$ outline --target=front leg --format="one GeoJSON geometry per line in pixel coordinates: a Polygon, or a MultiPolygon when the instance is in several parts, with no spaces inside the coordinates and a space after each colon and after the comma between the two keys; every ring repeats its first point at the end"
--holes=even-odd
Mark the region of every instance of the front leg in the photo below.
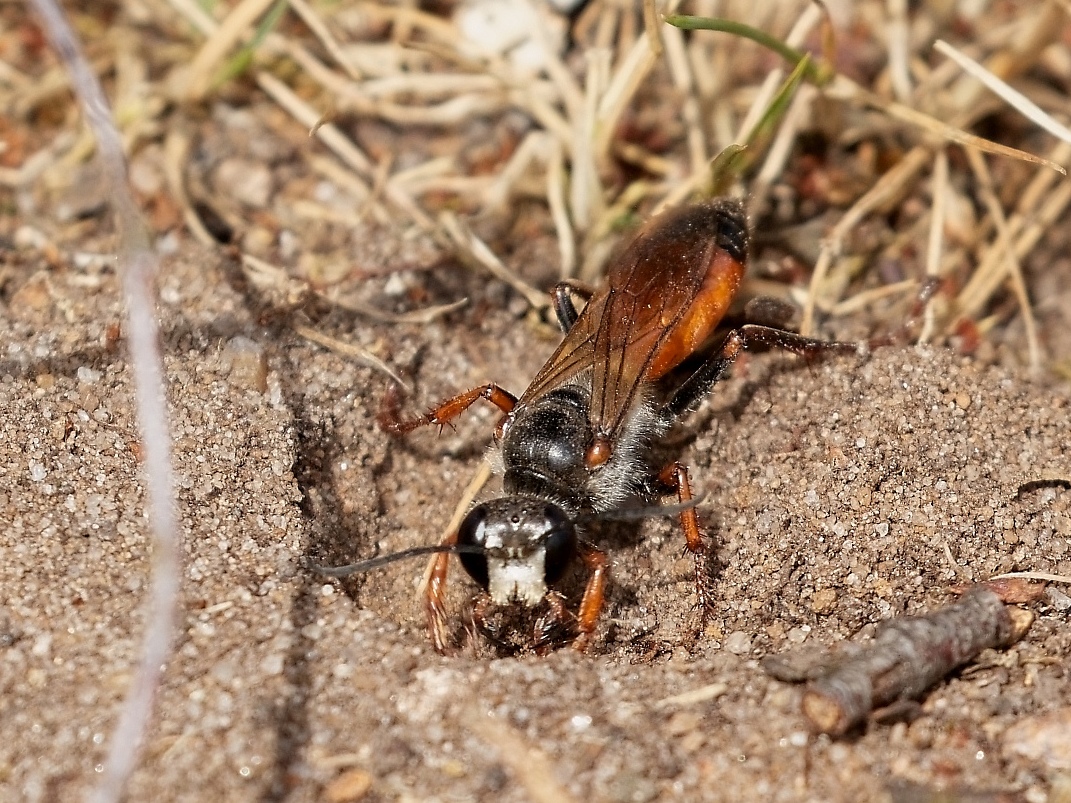
{"type": "Polygon", "coordinates": [[[509,646],[504,639],[501,626],[491,621],[491,612],[496,608],[489,594],[481,591],[472,599],[472,606],[470,614],[471,626],[470,636],[476,641],[481,638],[489,642],[501,650],[508,649],[509,646]]]}
{"type": "MultiPolygon", "coordinates": [[[[453,647],[449,632],[448,616],[445,601],[450,552],[442,552],[434,556],[429,563],[423,590],[424,602],[429,637],[436,652],[444,655],[451,651],[453,647]]],[[[457,535],[456,531],[442,541],[443,547],[451,547],[457,544],[457,535]]]]}
{"type": "Polygon", "coordinates": [[[493,404],[505,415],[510,415],[517,402],[517,397],[494,383],[487,383],[449,399],[434,407],[423,416],[406,420],[398,419],[397,410],[388,405],[378,418],[381,428],[395,435],[405,434],[419,427],[431,424],[439,426],[440,431],[478,400],[483,399],[493,404]]]}
{"type": "Polygon", "coordinates": [[[581,652],[586,651],[597,625],[598,619],[604,604],[605,592],[609,571],[608,561],[606,553],[582,541],[578,545],[579,554],[591,574],[586,586],[577,617],[577,627],[579,634],[573,643],[573,649],[581,652]]]}
{"type": "Polygon", "coordinates": [[[544,654],[555,646],[560,644],[576,633],[576,618],[567,608],[564,597],[558,591],[550,591],[544,599],[547,609],[546,613],[538,617],[533,625],[533,645],[537,654],[544,654]]]}

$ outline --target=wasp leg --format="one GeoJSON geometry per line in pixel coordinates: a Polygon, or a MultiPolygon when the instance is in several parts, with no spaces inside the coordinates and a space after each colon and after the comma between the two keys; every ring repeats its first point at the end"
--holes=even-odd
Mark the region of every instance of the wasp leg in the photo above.
{"type": "MultiPolygon", "coordinates": [[[[679,520],[685,536],[687,549],[694,557],[697,603],[704,625],[708,614],[712,610],[714,597],[711,585],[711,574],[708,560],[709,548],[699,527],[698,518],[695,507],[688,507],[679,513],[679,520]]],[[[676,493],[681,505],[693,500],[687,467],[677,461],[667,466],[658,475],[658,482],[676,493]]]]}
{"type": "Polygon", "coordinates": [[[743,313],[744,322],[746,323],[784,329],[789,325],[796,313],[797,307],[790,302],[777,298],[760,295],[748,301],[744,308],[743,313]]]}
{"type": "Polygon", "coordinates": [[[471,613],[471,618],[474,630],[488,641],[499,647],[507,647],[502,635],[501,628],[491,623],[489,613],[494,606],[491,597],[485,593],[481,593],[473,601],[471,613]]]}
{"type": "MultiPolygon", "coordinates": [[[[445,603],[446,587],[450,553],[444,552],[435,555],[429,563],[423,590],[429,637],[436,652],[446,655],[452,647],[449,633],[448,616],[445,603]]],[[[456,532],[444,539],[443,546],[453,546],[458,541],[456,532]]]]}
{"type": "Polygon", "coordinates": [[[606,553],[581,541],[578,546],[580,556],[591,573],[581,603],[577,617],[577,628],[579,633],[572,646],[577,651],[585,651],[596,628],[599,616],[603,607],[609,568],[606,553]]]}
{"type": "Polygon", "coordinates": [[[586,301],[594,294],[594,288],[571,281],[564,281],[556,284],[552,291],[552,305],[563,333],[568,333],[578,318],[579,314],[572,300],[572,294],[576,294],[586,301]]]}
{"type": "Polygon", "coordinates": [[[536,652],[541,654],[553,647],[555,643],[559,644],[575,632],[576,618],[567,608],[564,597],[556,591],[550,591],[544,599],[547,605],[547,613],[541,616],[533,624],[533,642],[536,652]]]}
{"type": "Polygon", "coordinates": [[[745,325],[729,332],[724,341],[718,354],[704,364],[686,380],[665,405],[663,412],[668,421],[672,421],[686,413],[699,403],[722,378],[743,350],[755,345],[765,345],[784,349],[810,360],[828,352],[859,353],[861,345],[854,343],[824,341],[805,337],[795,333],[759,325],[745,325]]]}
{"type": "Polygon", "coordinates": [[[410,420],[399,420],[391,409],[387,411],[379,418],[381,427],[392,434],[405,434],[421,426],[432,424],[439,426],[440,430],[458,416],[479,399],[487,400],[508,416],[518,401],[515,396],[494,383],[487,383],[443,402],[424,415],[410,420]]]}

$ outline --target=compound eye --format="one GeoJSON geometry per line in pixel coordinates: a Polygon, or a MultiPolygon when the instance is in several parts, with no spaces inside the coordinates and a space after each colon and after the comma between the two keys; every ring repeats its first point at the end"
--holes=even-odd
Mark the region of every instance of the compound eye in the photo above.
{"type": "MultiPolygon", "coordinates": [[[[486,506],[481,504],[472,509],[461,522],[458,531],[457,545],[485,547],[486,535],[485,521],[487,516],[486,506]]],[[[458,556],[463,567],[473,580],[487,591],[489,584],[488,565],[485,552],[461,552],[458,556]]]]}
{"type": "Polygon", "coordinates": [[[556,507],[548,506],[544,512],[546,525],[544,574],[547,585],[554,583],[561,578],[576,554],[577,542],[574,525],[562,511],[556,507]]]}

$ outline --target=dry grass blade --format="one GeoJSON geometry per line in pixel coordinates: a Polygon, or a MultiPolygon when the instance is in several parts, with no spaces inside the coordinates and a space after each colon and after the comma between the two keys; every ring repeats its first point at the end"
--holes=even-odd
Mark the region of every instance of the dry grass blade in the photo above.
{"type": "MultiPolygon", "coordinates": [[[[489,189],[484,192],[482,199],[484,208],[493,213],[507,213],[506,207],[518,184],[535,162],[548,160],[552,139],[544,132],[534,131],[526,135],[506,164],[492,181],[489,189]]],[[[449,159],[446,168],[452,170],[454,166],[454,159],[449,159]]]]}
{"type": "MultiPolygon", "coordinates": [[[[324,123],[323,117],[284,83],[263,70],[257,70],[254,76],[258,84],[272,99],[310,131],[314,132],[342,161],[363,177],[374,177],[376,168],[358,146],[331,123],[324,123]]],[[[252,0],[244,0],[246,16],[238,17],[237,7],[228,18],[236,28],[239,22],[245,23],[237,32],[233,41],[229,31],[226,40],[216,38],[220,29],[204,12],[187,0],[169,0],[175,8],[220,46],[226,43],[228,49],[235,41],[249,35],[246,30],[253,20],[247,18],[257,8],[252,0]]],[[[433,222],[407,193],[393,183],[388,183],[385,194],[388,200],[425,230],[433,229],[433,222]]],[[[266,39],[266,46],[277,52],[285,52],[305,67],[321,75],[330,73],[302,48],[291,46],[290,41],[272,33],[266,39]]],[[[266,6],[268,0],[255,0],[266,6]]]]}
{"type": "Polygon", "coordinates": [[[686,52],[683,31],[673,27],[667,27],[663,32],[663,39],[658,41],[665,43],[665,49],[674,83],[684,99],[683,103],[682,116],[686,126],[690,173],[699,173],[706,164],[708,157],[706,146],[706,140],[701,123],[701,112],[691,68],[686,52]]]}
{"type": "Polygon", "coordinates": [[[210,38],[218,28],[216,21],[194,0],[167,0],[174,10],[178,12],[185,20],[193,25],[199,33],[210,38]]]}
{"type": "MultiPolygon", "coordinates": [[[[449,521],[441,533],[439,541],[444,542],[456,532],[480,492],[493,475],[493,468],[490,462],[485,459],[480,462],[479,466],[462,492],[449,521]]],[[[428,562],[421,582],[417,589],[416,598],[423,603],[425,593],[437,560],[439,556],[433,556],[428,562]]]]}
{"type": "Polygon", "coordinates": [[[189,137],[179,128],[168,133],[164,147],[166,158],[164,164],[165,177],[171,194],[182,210],[184,223],[197,240],[203,245],[214,248],[218,243],[208,230],[195,209],[189,197],[184,180],[183,167],[186,163],[190,147],[189,137]]]}
{"type": "MultiPolygon", "coordinates": [[[[937,277],[940,273],[944,239],[946,201],[949,189],[949,174],[947,153],[942,149],[936,153],[932,182],[932,203],[930,228],[926,258],[926,276],[937,277]]],[[[933,332],[935,321],[931,302],[926,305],[922,329],[918,337],[919,344],[928,342],[933,332]]]]}
{"type": "Polygon", "coordinates": [[[791,155],[803,121],[814,101],[817,90],[808,84],[799,87],[796,97],[792,101],[779,127],[760,170],[753,183],[748,203],[749,213],[755,214],[765,205],[770,188],[783,172],[791,155]]]}
{"type": "Polygon", "coordinates": [[[994,248],[1000,248],[1005,257],[1005,269],[1012,278],[1014,289],[1023,319],[1029,351],[1029,363],[1032,371],[1036,373],[1040,370],[1041,360],[1041,350],[1037,331],[1037,327],[1019,260],[1011,247],[1012,237],[1006,216],[995,191],[990,173],[982,155],[973,149],[967,149],[966,153],[972,169],[978,181],[981,197],[996,227],[997,237],[994,248]]]}
{"type": "Polygon", "coordinates": [[[465,263],[473,267],[484,269],[496,278],[508,284],[523,296],[533,308],[541,308],[547,306],[549,302],[545,294],[524,281],[502,263],[489,247],[452,213],[444,212],[440,217],[441,226],[456,254],[465,263]]]}
{"type": "MultiPolygon", "coordinates": [[[[368,157],[334,125],[321,123],[323,118],[285,84],[269,74],[261,72],[256,75],[257,84],[282,107],[310,131],[315,130],[316,135],[347,164],[361,175],[369,176],[374,175],[375,169],[368,157]]],[[[415,201],[395,185],[388,183],[385,196],[397,207],[423,228],[430,230],[433,226],[432,222],[415,201]]]]}
{"type": "Polygon", "coordinates": [[[95,135],[119,235],[119,257],[127,318],[127,339],[135,382],[137,413],[148,491],[149,517],[153,535],[153,570],[140,659],[117,725],[112,732],[103,778],[91,798],[98,803],[119,801],[134,767],[151,717],[162,670],[169,654],[178,611],[181,579],[180,558],[180,532],[175,509],[175,488],[165,390],[165,376],[155,313],[154,279],[159,265],[127,180],[127,167],[120,136],[100,84],[82,54],[60,7],[50,0],[35,0],[34,4],[53,46],[69,71],[87,123],[95,135]]]}
{"type": "Polygon", "coordinates": [[[466,725],[490,747],[496,751],[504,764],[509,767],[534,803],[577,803],[576,799],[556,780],[553,767],[544,753],[528,742],[513,728],[504,722],[477,711],[471,711],[466,717],[466,725]]]}
{"type": "Polygon", "coordinates": [[[557,90],[560,99],[568,117],[575,117],[579,114],[584,102],[582,92],[568,67],[562,61],[555,49],[549,44],[543,16],[535,4],[535,0],[527,0],[531,11],[530,17],[534,22],[533,38],[541,47],[544,62],[543,66],[557,90]]]}
{"type": "Polygon", "coordinates": [[[211,88],[214,76],[226,56],[242,38],[250,26],[265,13],[276,0],[242,0],[232,10],[206,41],[192,63],[186,95],[192,100],[202,100],[211,88]]]}
{"type": "MultiPolygon", "coordinates": [[[[723,151],[736,143],[743,143],[759,124],[782,84],[785,74],[782,68],[770,70],[759,89],[753,93],[747,112],[735,131],[723,137],[723,151]]],[[[786,159],[798,130],[797,123],[781,126],[775,143],[776,159],[765,161],[760,177],[755,183],[748,202],[750,212],[759,209],[763,206],[768,188],[784,166],[777,159],[786,159]]],[[[710,173],[709,166],[705,163],[692,171],[686,180],[678,183],[655,208],[659,211],[675,206],[709,182],[710,173]]],[[[822,19],[822,9],[816,4],[810,4],[804,8],[782,44],[792,53],[822,19]]],[[[803,92],[804,98],[793,101],[788,117],[798,120],[814,95],[810,92],[803,92]]],[[[720,104],[715,111],[720,120],[724,104],[720,104]]],[[[701,73],[693,72],[697,83],[701,73]]]]}
{"type": "Polygon", "coordinates": [[[469,302],[466,298],[451,303],[434,306],[403,313],[390,313],[353,299],[348,299],[324,293],[319,293],[322,298],[339,307],[376,321],[393,324],[426,324],[462,308],[469,302]]]}
{"type": "Polygon", "coordinates": [[[912,93],[910,70],[910,58],[909,43],[910,35],[908,17],[907,0],[886,0],[889,21],[887,30],[889,61],[889,72],[894,93],[899,101],[905,103],[910,101],[912,93]]]}
{"type": "Polygon", "coordinates": [[[14,168],[0,167],[0,186],[15,189],[28,186],[34,182],[57,163],[72,148],[77,146],[79,138],[70,132],[59,135],[49,146],[43,148],[25,159],[20,167],[14,168]]]}
{"type": "MultiPolygon", "coordinates": [[[[1048,227],[1057,219],[1071,200],[1071,183],[1063,181],[1053,191],[1052,186],[1057,178],[1052,172],[1046,170],[1038,173],[1021,195],[1017,211],[1009,221],[1004,234],[998,233],[998,240],[985,254],[981,262],[955,300],[955,309],[963,316],[976,317],[1006,276],[1005,249],[1010,249],[1014,259],[1021,260],[1032,250],[1048,227]]],[[[1071,161],[1071,145],[1060,141],[1050,154],[1057,162],[1071,161]]]]}
{"type": "MultiPolygon", "coordinates": [[[[643,35],[636,38],[626,57],[616,69],[598,106],[594,153],[596,164],[602,164],[609,156],[614,135],[621,116],[659,58],[658,53],[652,48],[650,36],[643,35]]],[[[679,4],[679,0],[670,0],[664,13],[671,14],[679,4]]]]}
{"type": "Polygon", "coordinates": [[[691,706],[719,698],[728,691],[728,686],[724,683],[717,682],[663,698],[654,703],[655,709],[662,709],[691,706]]]}
{"type": "Polygon", "coordinates": [[[975,148],[982,151],[1044,166],[1065,176],[1068,172],[1060,165],[1048,159],[974,135],[962,129],[900,103],[889,101],[843,78],[838,78],[834,83],[834,88],[846,98],[853,97],[874,108],[885,112],[891,117],[913,125],[946,141],[975,148]]]}
{"type": "Polygon", "coordinates": [[[852,314],[870,305],[896,295],[906,294],[917,289],[919,283],[914,280],[906,280],[882,286],[858,293],[836,304],[829,312],[831,317],[837,317],[852,314]]]}
{"type": "Polygon", "coordinates": [[[1043,129],[1064,141],[1071,142],[1071,130],[1056,120],[1030,100],[984,67],[952,47],[942,40],[937,40],[934,44],[934,48],[954,61],[967,72],[979,80],[988,88],[1028,119],[1043,129]]]}
{"type": "Polygon", "coordinates": [[[291,278],[285,270],[249,254],[243,254],[241,258],[244,275],[251,285],[263,291],[268,291],[278,294],[287,306],[293,306],[300,302],[308,293],[308,284],[303,281],[291,278]]]}
{"type": "Polygon", "coordinates": [[[840,255],[844,238],[859,222],[874,210],[899,195],[925,166],[929,157],[928,149],[916,146],[899,163],[885,174],[878,183],[859,199],[838,222],[822,244],[822,248],[811,279],[800,328],[802,334],[809,336],[814,333],[814,315],[818,296],[832,264],[840,255]]]}
{"type": "Polygon", "coordinates": [[[565,199],[564,177],[565,169],[564,156],[561,145],[557,140],[551,140],[547,170],[547,201],[557,235],[561,262],[560,267],[560,274],[563,279],[571,277],[575,274],[577,264],[576,245],[565,199]]]}
{"type": "Polygon", "coordinates": [[[570,202],[573,222],[580,231],[587,232],[602,210],[604,202],[603,191],[599,177],[595,149],[599,101],[609,80],[610,62],[610,50],[599,49],[586,52],[585,104],[573,122],[572,171],[570,183],[570,202]]]}
{"type": "Polygon", "coordinates": [[[366,349],[328,336],[311,327],[295,323],[292,327],[295,333],[304,338],[323,346],[336,353],[352,359],[361,364],[379,371],[392,379],[408,392],[411,390],[405,381],[384,362],[366,349]]]}
{"type": "Polygon", "coordinates": [[[325,49],[346,72],[349,77],[354,80],[359,80],[363,77],[360,72],[346,56],[327,26],[313,8],[304,0],[288,0],[289,5],[316,36],[323,45],[325,49]]]}

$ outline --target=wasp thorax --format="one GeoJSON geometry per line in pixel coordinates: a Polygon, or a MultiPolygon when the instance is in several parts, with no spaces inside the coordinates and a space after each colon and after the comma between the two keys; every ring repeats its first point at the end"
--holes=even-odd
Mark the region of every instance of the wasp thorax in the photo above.
{"type": "Polygon", "coordinates": [[[576,551],[576,534],[574,525],[566,513],[553,503],[534,498],[514,496],[501,498],[478,505],[469,512],[459,527],[458,540],[459,545],[483,547],[482,553],[460,553],[462,564],[471,577],[488,591],[495,604],[504,605],[516,601],[531,607],[537,605],[547,593],[547,586],[561,578],[576,551]]]}
{"type": "Polygon", "coordinates": [[[508,482],[512,482],[526,493],[545,495],[539,485],[546,484],[558,492],[580,487],[586,482],[588,471],[584,461],[587,448],[593,437],[588,417],[587,391],[575,386],[568,386],[553,391],[528,405],[515,415],[502,444],[502,454],[508,482]],[[536,485],[526,486],[534,481],[536,485]]]}

